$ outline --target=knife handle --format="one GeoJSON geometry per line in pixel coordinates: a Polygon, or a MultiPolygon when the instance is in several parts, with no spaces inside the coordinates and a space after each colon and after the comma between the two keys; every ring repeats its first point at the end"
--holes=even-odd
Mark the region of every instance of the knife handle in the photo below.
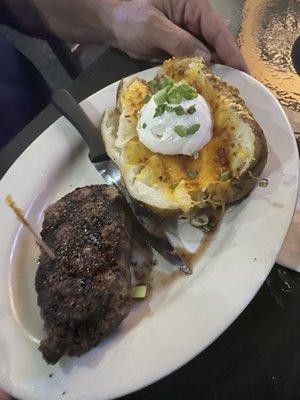
{"type": "Polygon", "coordinates": [[[54,92],[52,96],[52,103],[55,107],[77,130],[83,139],[89,147],[89,157],[92,163],[97,163],[108,159],[105,148],[101,136],[100,131],[94,126],[81,107],[68,91],[64,89],[59,89],[54,92]]]}

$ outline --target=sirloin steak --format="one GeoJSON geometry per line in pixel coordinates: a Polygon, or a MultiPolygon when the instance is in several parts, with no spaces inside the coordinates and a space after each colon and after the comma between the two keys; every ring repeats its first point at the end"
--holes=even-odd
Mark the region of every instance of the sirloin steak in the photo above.
{"type": "Polygon", "coordinates": [[[130,269],[132,250],[130,221],[127,215],[126,204],[116,188],[112,186],[102,185],[95,185],[76,189],[48,207],[45,213],[41,236],[57,257],[53,260],[41,249],[35,281],[38,303],[44,323],[47,338],[42,341],[39,348],[47,362],[53,364],[57,362],[63,354],[79,356],[88,351],[110,332],[128,315],[131,304],[131,278],[130,269]]]}

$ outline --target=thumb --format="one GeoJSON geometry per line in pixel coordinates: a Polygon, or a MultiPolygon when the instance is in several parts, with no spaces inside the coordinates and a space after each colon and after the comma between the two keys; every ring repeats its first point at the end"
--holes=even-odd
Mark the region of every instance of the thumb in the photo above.
{"type": "Polygon", "coordinates": [[[159,24],[154,28],[152,32],[154,41],[156,46],[161,49],[167,52],[171,55],[180,57],[185,56],[202,56],[208,64],[211,60],[211,53],[209,49],[200,41],[195,37],[187,31],[174,24],[164,16],[162,14],[159,24]]]}

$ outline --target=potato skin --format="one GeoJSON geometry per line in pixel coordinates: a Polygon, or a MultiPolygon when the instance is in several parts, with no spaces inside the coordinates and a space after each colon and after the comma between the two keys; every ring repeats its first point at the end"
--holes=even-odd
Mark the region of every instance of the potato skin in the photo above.
{"type": "MultiPolygon", "coordinates": [[[[267,162],[268,154],[267,143],[262,130],[256,121],[252,119],[245,118],[246,122],[250,125],[255,137],[255,163],[238,178],[231,178],[230,185],[225,188],[219,196],[216,192],[216,186],[212,188],[208,187],[206,191],[214,201],[226,204],[234,203],[241,200],[250,194],[250,193],[256,185],[260,176],[264,169],[267,162]]],[[[243,103],[242,99],[240,103],[243,103]]]]}
{"type": "MultiPolygon", "coordinates": [[[[234,102],[233,108],[240,119],[249,126],[254,137],[254,157],[253,162],[248,169],[238,177],[231,178],[230,183],[216,182],[208,186],[205,192],[200,194],[203,200],[203,206],[208,206],[205,202],[206,198],[210,199],[212,203],[229,204],[240,200],[247,196],[255,186],[267,162],[268,153],[266,140],[262,130],[245,104],[245,102],[240,98],[238,89],[230,86],[212,74],[204,64],[201,67],[201,72],[207,75],[208,82],[215,91],[219,93],[226,93],[234,102]]],[[[178,208],[171,208],[173,209],[155,207],[147,203],[147,199],[138,198],[126,182],[126,177],[123,176],[127,188],[132,196],[136,198],[152,211],[163,217],[177,217],[183,214],[182,210],[178,208]]],[[[168,75],[165,66],[174,61],[176,68],[178,63],[179,70],[184,71],[192,62],[204,62],[198,58],[174,58],[164,63],[157,75],[157,79],[161,79],[164,75],[168,75]]],[[[108,139],[111,131],[117,131],[117,126],[110,129],[102,121],[101,128],[101,133],[109,156],[116,162],[120,169],[122,169],[121,161],[115,157],[115,153],[111,148],[112,144],[108,139]]],[[[122,111],[120,103],[120,92],[132,82],[132,76],[121,81],[119,85],[117,97],[117,107],[114,113],[118,114],[122,111]]]]}
{"type": "Polygon", "coordinates": [[[255,155],[256,163],[247,171],[241,175],[239,179],[235,180],[231,183],[231,194],[229,198],[224,197],[223,201],[226,203],[230,203],[235,202],[241,200],[247,196],[253,189],[256,185],[257,181],[264,169],[267,162],[268,152],[266,140],[261,129],[254,119],[251,123],[253,132],[255,136],[255,155]]]}

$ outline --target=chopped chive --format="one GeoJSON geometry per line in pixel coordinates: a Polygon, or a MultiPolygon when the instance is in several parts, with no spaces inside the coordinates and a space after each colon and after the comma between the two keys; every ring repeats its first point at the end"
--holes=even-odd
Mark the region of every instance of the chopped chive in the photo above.
{"type": "Polygon", "coordinates": [[[196,112],[196,110],[195,105],[193,105],[189,107],[188,106],[187,110],[186,110],[188,114],[192,114],[196,112]]]}
{"type": "Polygon", "coordinates": [[[215,226],[216,225],[214,220],[213,216],[209,217],[208,215],[200,213],[200,212],[191,214],[190,221],[191,225],[192,225],[195,227],[200,228],[203,232],[207,233],[211,231],[215,226]]]}
{"type": "Polygon", "coordinates": [[[146,95],[143,100],[144,104],[148,103],[150,101],[151,97],[150,95],[146,95]]]}
{"type": "Polygon", "coordinates": [[[176,182],[170,185],[170,189],[174,190],[178,185],[178,182],[176,182]]]}
{"type": "Polygon", "coordinates": [[[266,178],[262,178],[259,183],[259,186],[262,187],[267,187],[268,185],[268,179],[266,178]]]}
{"type": "Polygon", "coordinates": [[[166,76],[164,76],[164,77],[161,82],[160,82],[158,86],[160,90],[161,89],[166,88],[168,86],[173,86],[174,82],[173,81],[170,77],[166,76]]]}
{"type": "Polygon", "coordinates": [[[194,214],[190,219],[190,223],[195,227],[202,227],[209,224],[210,221],[209,220],[208,216],[205,214],[194,214]]]}
{"type": "Polygon", "coordinates": [[[182,125],[178,125],[174,127],[174,131],[177,135],[181,137],[185,137],[186,135],[186,128],[182,125]]]}
{"type": "Polygon", "coordinates": [[[161,104],[156,107],[154,117],[156,117],[160,116],[164,113],[166,105],[165,104],[161,104]]]}
{"type": "Polygon", "coordinates": [[[166,85],[168,86],[164,87],[164,89],[166,92],[167,93],[168,93],[172,90],[173,86],[174,85],[166,85]]]}
{"type": "Polygon", "coordinates": [[[141,299],[146,297],[147,291],[147,286],[145,285],[138,285],[131,288],[131,294],[132,298],[137,299],[141,299]]]}
{"type": "Polygon", "coordinates": [[[189,100],[193,99],[197,97],[197,93],[193,88],[186,84],[179,85],[176,89],[184,99],[189,100]]]}
{"type": "Polygon", "coordinates": [[[196,98],[197,96],[197,94],[192,92],[189,92],[184,95],[186,96],[182,96],[187,100],[191,100],[196,98]]]}
{"type": "Polygon", "coordinates": [[[155,94],[154,97],[154,101],[156,105],[158,105],[163,104],[166,100],[166,94],[165,90],[161,90],[155,94]]]}
{"type": "Polygon", "coordinates": [[[178,87],[176,88],[179,93],[180,93],[184,98],[186,94],[190,92],[190,91],[189,87],[185,84],[181,84],[183,85],[176,86],[178,87]]]}
{"type": "Polygon", "coordinates": [[[174,110],[174,108],[168,105],[166,105],[165,111],[169,112],[173,112],[174,110]]]}
{"type": "Polygon", "coordinates": [[[181,116],[179,115],[184,115],[185,113],[185,111],[182,106],[176,106],[173,110],[176,114],[176,115],[181,116]]]}
{"type": "Polygon", "coordinates": [[[172,92],[168,94],[167,98],[167,102],[171,104],[180,104],[182,100],[182,98],[181,94],[177,91],[172,91],[172,92]]]}
{"type": "Polygon", "coordinates": [[[230,175],[229,171],[225,171],[221,173],[220,176],[220,180],[223,182],[225,182],[230,179],[230,175]]]}
{"type": "Polygon", "coordinates": [[[158,88],[158,84],[159,84],[157,80],[154,79],[148,82],[148,83],[152,90],[156,90],[158,88]]]}
{"type": "Polygon", "coordinates": [[[193,124],[188,127],[186,133],[188,135],[192,135],[196,133],[199,129],[200,128],[200,124],[198,123],[194,124],[193,124]]]}
{"type": "Polygon", "coordinates": [[[192,156],[195,160],[199,158],[199,152],[198,151],[194,151],[192,154],[192,156]]]}
{"type": "Polygon", "coordinates": [[[187,172],[187,174],[191,179],[195,179],[197,177],[198,173],[198,171],[191,169],[187,169],[186,174],[187,172]]]}
{"type": "Polygon", "coordinates": [[[142,128],[145,129],[147,125],[145,122],[142,124],[142,128]]]}

